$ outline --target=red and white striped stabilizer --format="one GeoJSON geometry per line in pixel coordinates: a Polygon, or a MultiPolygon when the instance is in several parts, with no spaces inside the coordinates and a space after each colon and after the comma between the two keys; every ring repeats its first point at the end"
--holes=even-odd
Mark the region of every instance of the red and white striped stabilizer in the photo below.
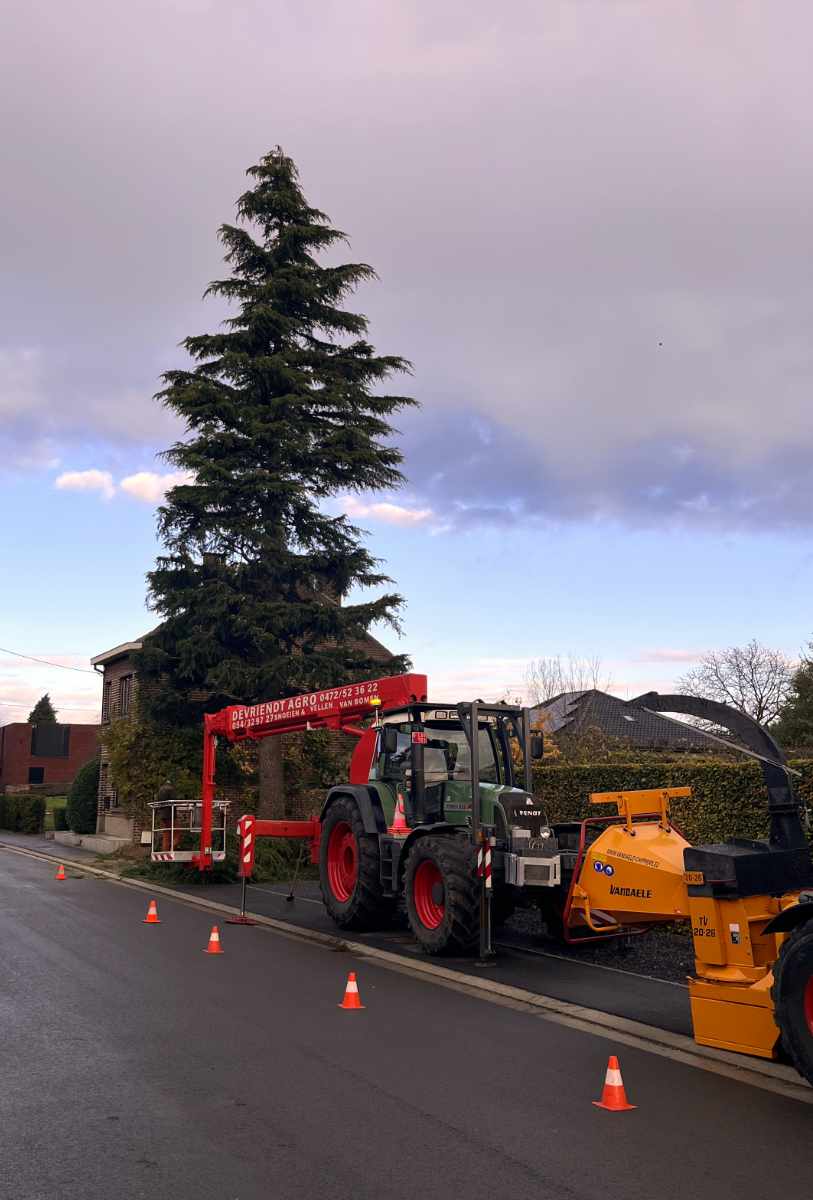
{"type": "Polygon", "coordinates": [[[488,841],[478,847],[477,866],[477,871],[478,877],[484,879],[484,886],[489,891],[492,887],[492,850],[490,841],[488,841]]]}
{"type": "Polygon", "coordinates": [[[239,876],[244,877],[250,877],[253,872],[256,842],[255,825],[256,818],[250,814],[246,814],[237,822],[237,829],[240,842],[239,876]]]}
{"type": "Polygon", "coordinates": [[[627,1099],[617,1056],[611,1055],[609,1058],[601,1100],[592,1102],[594,1106],[610,1111],[627,1111],[638,1107],[630,1104],[627,1099]]]}

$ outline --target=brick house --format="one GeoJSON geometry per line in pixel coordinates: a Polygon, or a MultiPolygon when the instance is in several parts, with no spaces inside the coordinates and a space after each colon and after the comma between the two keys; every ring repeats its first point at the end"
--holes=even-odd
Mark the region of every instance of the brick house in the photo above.
{"type": "MultiPolygon", "coordinates": [[[[136,688],[136,677],[132,655],[142,648],[142,639],[124,643],[100,654],[91,659],[92,666],[102,674],[102,700],[101,723],[103,728],[113,720],[130,715],[134,707],[136,688]]],[[[141,830],[132,819],[126,816],[120,805],[118,794],[112,784],[108,752],[102,743],[96,834],[138,842],[141,830]]]]}
{"type": "Polygon", "coordinates": [[[79,770],[99,752],[99,724],[23,723],[12,723],[0,728],[0,793],[7,791],[27,791],[32,788],[42,788],[52,795],[67,791],[79,770]]]}
{"type": "MultiPolygon", "coordinates": [[[[150,635],[146,634],[137,640],[123,643],[90,659],[93,667],[102,674],[102,729],[113,720],[133,714],[137,693],[137,678],[132,656],[142,648],[143,640],[150,635]]],[[[109,758],[106,748],[102,744],[97,819],[97,834],[137,844],[141,841],[142,825],[125,814],[111,776],[109,758]]],[[[271,738],[259,744],[260,802],[266,806],[266,815],[289,816],[283,791],[282,766],[282,741],[304,735],[294,734],[279,738],[271,738]]],[[[361,648],[372,661],[384,664],[393,658],[392,653],[374,638],[366,637],[361,648]]],[[[339,743],[347,743],[344,735],[337,733],[333,735],[339,743]]]]}

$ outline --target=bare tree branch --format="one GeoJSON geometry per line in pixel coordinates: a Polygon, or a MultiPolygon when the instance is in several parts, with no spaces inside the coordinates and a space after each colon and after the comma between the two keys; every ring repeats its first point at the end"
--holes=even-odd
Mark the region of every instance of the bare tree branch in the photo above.
{"type": "Polygon", "coordinates": [[[696,666],[677,681],[676,688],[680,693],[696,695],[725,703],[751,716],[761,724],[768,724],[778,717],[789,696],[796,664],[781,652],[762,645],[753,638],[747,645],[711,652],[704,656],[696,666]]]}
{"type": "Polygon", "coordinates": [[[525,672],[525,684],[532,703],[536,705],[545,703],[561,693],[583,691],[593,689],[607,691],[612,685],[612,677],[604,672],[602,661],[598,656],[584,657],[569,655],[566,660],[558,655],[531,660],[525,672]]]}

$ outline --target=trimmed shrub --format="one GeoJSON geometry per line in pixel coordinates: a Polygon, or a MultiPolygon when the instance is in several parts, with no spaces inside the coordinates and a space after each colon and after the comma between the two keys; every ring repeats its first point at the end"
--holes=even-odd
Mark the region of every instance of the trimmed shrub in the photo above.
{"type": "Polygon", "coordinates": [[[52,810],[54,829],[56,831],[65,831],[69,828],[67,820],[67,810],[66,806],[55,806],[52,810]]]}
{"type": "Polygon", "coordinates": [[[12,831],[38,835],[44,831],[46,804],[42,797],[29,794],[8,794],[0,798],[0,827],[12,831]]]}
{"type": "Polygon", "coordinates": [[[95,758],[86,764],[79,770],[69,791],[66,808],[66,815],[68,826],[75,834],[91,834],[96,832],[100,767],[100,758],[95,758]]]}
{"type": "MultiPolygon", "coordinates": [[[[611,815],[608,809],[590,805],[589,793],[685,786],[692,787],[692,797],[673,801],[671,807],[675,823],[691,843],[696,844],[724,841],[734,837],[761,839],[767,838],[769,823],[766,793],[759,764],[714,760],[665,760],[654,759],[650,764],[645,762],[563,766],[540,764],[534,770],[535,789],[542,798],[550,822],[584,819],[589,816],[611,815]]],[[[803,760],[790,763],[802,776],[793,781],[800,801],[813,802],[813,760],[803,760]]]]}
{"type": "MultiPolygon", "coordinates": [[[[308,842],[298,839],[261,838],[256,841],[255,869],[252,878],[254,883],[289,882],[295,877],[300,880],[317,878],[317,870],[310,863],[308,842]]],[[[239,839],[234,832],[228,831],[226,845],[227,857],[223,863],[216,863],[210,871],[203,873],[190,863],[158,863],[146,862],[135,864],[122,872],[124,876],[151,879],[168,884],[199,885],[203,886],[233,883],[238,879],[238,861],[239,839]]]]}

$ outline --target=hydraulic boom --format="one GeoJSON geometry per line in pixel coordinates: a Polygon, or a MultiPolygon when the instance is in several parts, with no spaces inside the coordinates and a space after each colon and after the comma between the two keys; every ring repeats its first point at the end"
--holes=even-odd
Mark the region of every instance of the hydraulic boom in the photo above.
{"type": "MultiPolygon", "coordinates": [[[[359,739],[351,767],[351,781],[363,769],[362,760],[372,758],[375,730],[359,728],[357,722],[368,719],[382,709],[400,708],[427,698],[427,676],[414,674],[404,674],[337,687],[248,706],[242,705],[229,706],[204,718],[201,837],[199,854],[194,860],[202,871],[210,869],[213,863],[211,841],[217,740],[220,736],[232,743],[262,739],[287,733],[324,729],[341,731],[359,739]]],[[[264,821],[256,823],[257,836],[311,836],[311,826],[319,822],[287,822],[264,821]]]]}

